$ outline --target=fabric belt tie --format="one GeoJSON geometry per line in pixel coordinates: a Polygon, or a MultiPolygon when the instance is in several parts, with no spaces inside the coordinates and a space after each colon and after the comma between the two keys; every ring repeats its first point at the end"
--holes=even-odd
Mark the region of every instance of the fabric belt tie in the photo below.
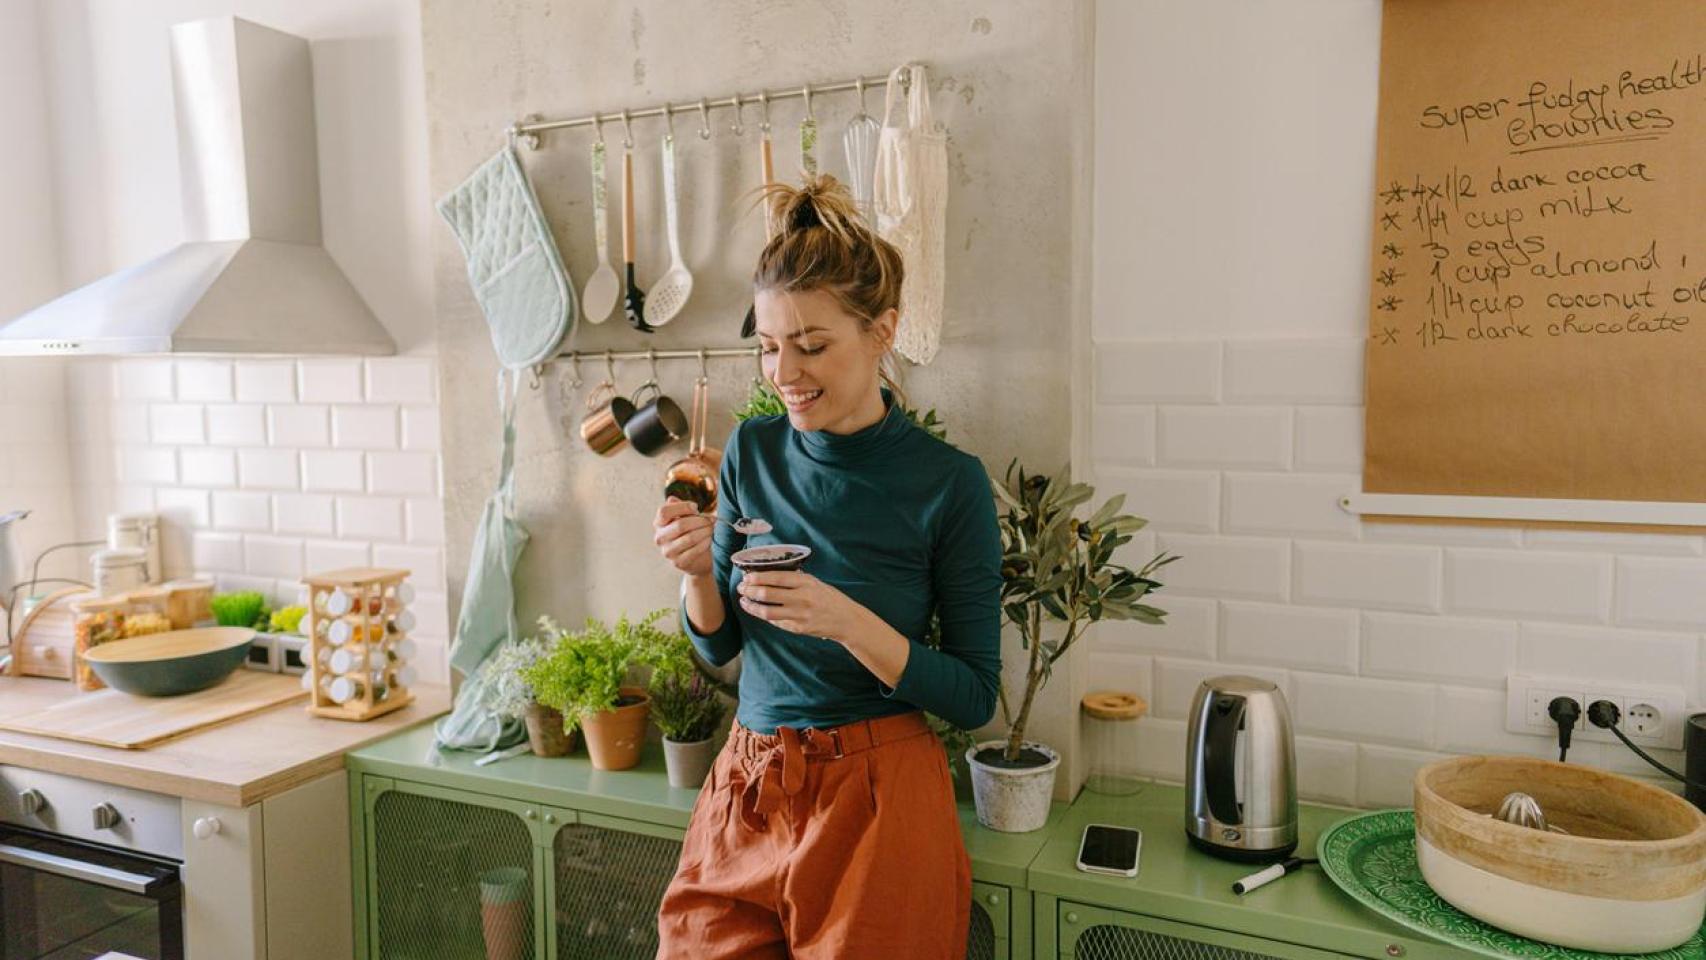
{"type": "Polygon", "coordinates": [[[762,832],[767,828],[769,816],[783,808],[784,803],[802,789],[806,780],[807,758],[836,759],[885,743],[928,732],[928,726],[920,713],[908,713],[873,720],[859,721],[828,729],[778,727],[774,739],[737,727],[737,736],[743,737],[742,750],[749,779],[743,791],[740,814],[744,824],[752,830],[762,832]]]}

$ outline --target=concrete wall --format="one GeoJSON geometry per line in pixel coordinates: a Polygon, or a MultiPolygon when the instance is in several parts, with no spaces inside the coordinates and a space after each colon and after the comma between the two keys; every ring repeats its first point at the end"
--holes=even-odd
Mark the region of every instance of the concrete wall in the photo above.
{"type": "MultiPolygon", "coordinates": [[[[910,58],[928,61],[937,116],[949,125],[948,320],[942,351],[929,367],[908,370],[906,385],[919,408],[937,407],[953,440],[999,472],[1014,455],[1035,469],[1055,470],[1071,456],[1072,317],[1081,310],[1077,273],[1087,261],[1088,4],[1047,2],[763,2],[740,0],[688,7],[658,0],[581,5],[533,0],[497,6],[430,0],[422,6],[433,196],[443,195],[502,144],[505,126],[531,112],[560,117],[882,73],[910,58]]],[[[595,383],[603,364],[584,365],[585,387],[559,392],[568,364],[557,364],[542,390],[526,392],[519,415],[518,477],[521,521],[533,534],[520,574],[522,619],[548,612],[567,622],[676,604],[678,578],[654,551],[650,525],[673,450],[651,461],[630,451],[606,460],[589,453],[574,432],[585,389],[595,383]]],[[[747,194],[758,182],[758,109],[751,108],[744,138],[730,133],[731,111],[715,112],[713,139],[698,139],[696,113],[679,118],[685,255],[696,277],[692,299],[679,317],[650,337],[616,320],[580,331],[581,349],[735,346],[762,231],[747,194]]],[[[493,353],[452,235],[443,226],[434,230],[445,436],[444,460],[451,594],[460,587],[473,524],[494,483],[498,457],[493,353]]],[[[583,285],[595,265],[587,154],[590,130],[548,135],[542,151],[523,155],[574,281],[583,285]]],[[[648,287],[667,265],[659,192],[659,120],[635,122],[640,283],[648,287]]],[[[712,361],[712,442],[723,440],[757,365],[744,359],[712,361]]],[[[1075,685],[1057,678],[1034,729],[1041,739],[1069,748],[1076,739],[1075,685]]],[[[816,98],[825,167],[842,170],[840,136],[856,100],[843,94],[816,98]]],[[[795,130],[803,109],[796,99],[772,110],[779,176],[797,170],[795,130]]],[[[697,362],[660,363],[664,390],[686,402],[697,362]]],[[[645,364],[620,364],[618,384],[629,392],[645,378],[645,364]]],[[[619,149],[623,129],[607,124],[606,141],[619,149]]],[[[880,113],[881,91],[874,91],[868,108],[880,113]]]]}
{"type": "MultiPolygon", "coordinates": [[[[1416,766],[1448,753],[1556,754],[1549,738],[1504,732],[1505,680],[1512,673],[1682,688],[1695,704],[1706,703],[1706,642],[1701,635],[1702,537],[1363,523],[1336,507],[1339,496],[1359,489],[1362,452],[1362,358],[1367,316],[1381,5],[1375,0],[1221,0],[1192,4],[1145,0],[1097,5],[1093,391],[1078,413],[1090,425],[1096,478],[1152,519],[1153,541],[1181,555],[1156,603],[1174,613],[1168,628],[1103,631],[1086,668],[1149,695],[1154,713],[1140,722],[1139,770],[1173,780],[1183,776],[1186,710],[1197,682],[1213,674],[1240,672],[1271,678],[1287,690],[1296,723],[1302,792],[1312,798],[1371,806],[1407,805],[1416,766]]],[[[1576,740],[1569,757],[1642,777],[1652,772],[1623,747],[1576,740]]],[[[1657,751],[1674,768],[1681,754],[1657,751]]]]}

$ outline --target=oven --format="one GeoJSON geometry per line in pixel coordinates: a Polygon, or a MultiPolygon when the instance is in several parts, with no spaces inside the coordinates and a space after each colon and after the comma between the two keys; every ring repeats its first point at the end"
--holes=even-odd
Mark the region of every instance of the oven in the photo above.
{"type": "Polygon", "coordinates": [[[175,797],[5,765],[0,768],[0,960],[92,960],[110,955],[148,960],[185,960],[184,908],[182,886],[183,850],[180,803],[175,797]]]}

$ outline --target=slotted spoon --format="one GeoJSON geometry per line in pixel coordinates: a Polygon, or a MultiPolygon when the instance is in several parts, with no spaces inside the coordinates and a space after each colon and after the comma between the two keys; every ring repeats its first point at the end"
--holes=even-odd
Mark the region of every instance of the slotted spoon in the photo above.
{"type": "Polygon", "coordinates": [[[606,176],[606,147],[601,135],[591,148],[595,237],[598,265],[584,288],[581,304],[583,315],[589,322],[596,324],[604,322],[615,308],[620,294],[620,278],[610,262],[609,251],[606,176]]]}
{"type": "Polygon", "coordinates": [[[693,289],[693,276],[684,261],[681,251],[679,231],[679,209],[676,167],[675,142],[672,132],[665,135],[662,142],[662,165],[665,195],[666,225],[672,265],[650,290],[646,299],[646,321],[654,327],[666,324],[681,311],[693,289]]]}

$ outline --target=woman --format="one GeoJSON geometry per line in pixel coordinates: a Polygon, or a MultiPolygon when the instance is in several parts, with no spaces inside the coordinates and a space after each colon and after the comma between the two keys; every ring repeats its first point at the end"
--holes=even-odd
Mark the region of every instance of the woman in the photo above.
{"type": "Polygon", "coordinates": [[[866,228],[844,187],[824,176],[799,189],[776,187],[769,198],[779,230],[761,254],[754,276],[755,316],[765,375],[786,403],[787,414],[747,419],[730,435],[720,473],[718,519],[762,518],[774,529],[746,537],[673,498],[656,513],[654,538],[662,554],[683,576],[683,625],[701,655],[718,666],[743,653],[737,723],[696,801],[678,869],[660,910],[661,958],[854,957],[963,958],[969,918],[970,875],[944,750],[922,717],[926,710],[964,728],[978,728],[993,716],[999,680],[1000,539],[987,475],[977,459],[936,439],[905,417],[898,388],[881,368],[895,333],[902,267],[898,251],[866,228]],[[813,549],[801,570],[747,573],[732,568],[731,555],[743,546],[800,543],[813,549]],[[924,646],[933,609],[941,620],[940,648],[924,646]]]}

